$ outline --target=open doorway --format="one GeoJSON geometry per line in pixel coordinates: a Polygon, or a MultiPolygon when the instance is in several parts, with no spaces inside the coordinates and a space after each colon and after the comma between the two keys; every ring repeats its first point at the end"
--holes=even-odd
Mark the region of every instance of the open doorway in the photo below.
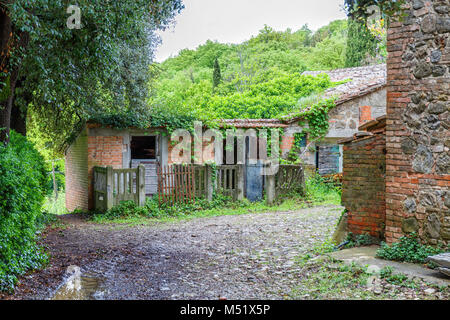
{"type": "Polygon", "coordinates": [[[135,168],[142,164],[145,168],[145,190],[146,196],[152,196],[157,194],[157,182],[158,148],[158,136],[132,136],[130,145],[131,157],[131,168],[135,168]]]}
{"type": "Polygon", "coordinates": [[[131,159],[142,160],[156,160],[156,153],[157,149],[156,136],[133,136],[131,140],[131,159]]]}

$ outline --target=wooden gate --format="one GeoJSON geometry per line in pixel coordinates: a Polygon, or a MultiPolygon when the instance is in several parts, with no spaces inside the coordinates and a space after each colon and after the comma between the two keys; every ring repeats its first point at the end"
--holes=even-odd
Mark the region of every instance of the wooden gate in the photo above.
{"type": "Polygon", "coordinates": [[[158,182],[158,195],[159,203],[168,203],[172,204],[181,202],[186,203],[191,201],[195,201],[195,192],[196,188],[195,169],[194,165],[176,165],[172,165],[158,166],[157,170],[158,182]]]}
{"type": "Polygon", "coordinates": [[[94,175],[94,195],[95,209],[99,211],[105,211],[110,209],[114,206],[119,204],[123,201],[134,201],[137,205],[141,206],[145,205],[146,196],[145,195],[145,167],[141,165],[136,168],[128,169],[114,169],[111,167],[94,167],[93,171],[94,175]]]}

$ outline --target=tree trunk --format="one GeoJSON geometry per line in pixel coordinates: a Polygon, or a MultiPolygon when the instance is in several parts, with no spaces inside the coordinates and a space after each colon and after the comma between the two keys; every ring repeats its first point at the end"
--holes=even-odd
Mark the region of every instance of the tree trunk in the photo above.
{"type": "Polygon", "coordinates": [[[21,33],[17,35],[20,40],[15,42],[15,30],[6,8],[4,4],[0,4],[0,82],[6,83],[7,87],[2,86],[0,92],[0,143],[5,143],[6,145],[9,141],[9,133],[11,126],[11,113],[13,108],[14,98],[14,94],[20,67],[20,57],[16,57],[19,61],[14,65],[13,69],[10,69],[10,55],[12,50],[22,48],[24,51],[28,44],[29,36],[27,33],[21,33]]]}
{"type": "MultiPolygon", "coordinates": [[[[6,8],[0,5],[0,82],[4,83],[7,85],[12,83],[8,80],[7,71],[9,60],[9,48],[12,30],[11,21],[7,14],[6,8]]],[[[11,96],[11,89],[1,85],[0,88],[0,142],[8,143],[9,139],[10,117],[12,103],[11,96]]]]}
{"type": "Polygon", "coordinates": [[[23,135],[26,136],[27,131],[26,130],[26,124],[27,110],[21,110],[15,103],[15,95],[12,102],[11,119],[10,128],[23,135]]]}
{"type": "MultiPolygon", "coordinates": [[[[27,92],[23,92],[21,96],[24,102],[25,110],[21,109],[16,103],[17,94],[15,93],[13,97],[11,115],[11,123],[10,128],[21,134],[25,136],[27,132],[26,129],[27,109],[30,102],[31,104],[31,95],[27,92]]],[[[23,87],[26,79],[22,77],[17,80],[16,85],[16,89],[23,87]]]]}

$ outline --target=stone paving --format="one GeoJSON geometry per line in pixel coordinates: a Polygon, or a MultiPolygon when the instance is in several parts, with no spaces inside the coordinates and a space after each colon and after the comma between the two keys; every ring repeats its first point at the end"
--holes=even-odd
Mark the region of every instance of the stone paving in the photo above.
{"type": "Polygon", "coordinates": [[[342,211],[342,206],[322,206],[291,212],[280,212],[204,218],[170,223],[158,223],[146,226],[100,225],[82,221],[68,221],[69,227],[48,236],[46,242],[51,254],[51,266],[22,280],[15,297],[29,299],[47,299],[52,298],[64,279],[64,272],[69,265],[78,265],[85,276],[80,283],[94,283],[97,287],[88,298],[118,299],[284,299],[299,281],[301,270],[295,259],[329,237],[342,211]],[[34,284],[27,288],[27,280],[34,284]]]}

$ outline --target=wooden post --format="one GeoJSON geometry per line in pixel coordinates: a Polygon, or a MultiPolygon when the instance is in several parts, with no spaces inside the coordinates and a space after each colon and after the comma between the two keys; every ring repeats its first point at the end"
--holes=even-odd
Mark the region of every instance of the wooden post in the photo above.
{"type": "Polygon", "coordinates": [[[52,172],[53,188],[54,190],[55,202],[58,198],[58,188],[56,179],[55,166],[54,161],[56,160],[51,160],[52,168],[52,172]]]}
{"type": "Polygon", "coordinates": [[[137,191],[137,205],[141,207],[146,205],[145,204],[146,199],[145,188],[145,167],[141,164],[137,167],[136,181],[137,179],[136,184],[137,188],[136,193],[137,191]]]}
{"type": "Polygon", "coordinates": [[[113,177],[114,179],[113,172],[113,168],[110,166],[109,165],[106,169],[106,210],[110,210],[113,206],[114,202],[113,187],[113,177]]]}
{"type": "MultiPolygon", "coordinates": [[[[275,200],[275,174],[270,174],[272,175],[266,175],[266,201],[268,205],[273,205],[275,200]]],[[[270,173],[271,170],[267,170],[266,172],[270,173]]]]}
{"type": "Polygon", "coordinates": [[[242,164],[238,164],[237,167],[236,172],[237,170],[237,200],[240,201],[244,199],[244,165],[242,164]]]}

